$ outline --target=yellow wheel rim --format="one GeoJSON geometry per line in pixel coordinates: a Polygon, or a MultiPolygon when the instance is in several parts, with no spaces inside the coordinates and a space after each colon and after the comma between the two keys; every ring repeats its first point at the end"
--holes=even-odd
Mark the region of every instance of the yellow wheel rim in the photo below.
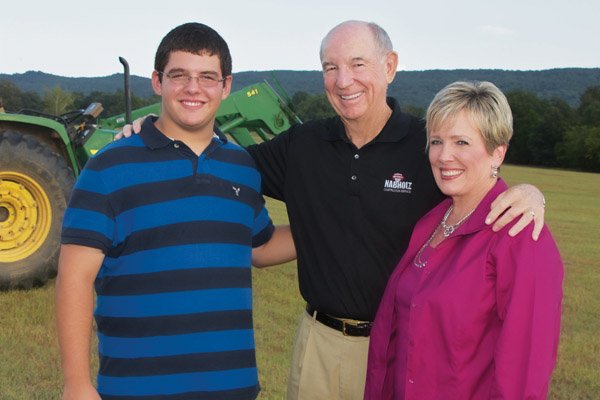
{"type": "Polygon", "coordinates": [[[29,176],[17,172],[5,171],[0,171],[0,262],[15,262],[26,258],[39,249],[46,239],[50,230],[52,218],[52,210],[48,196],[39,184],[29,176]]]}

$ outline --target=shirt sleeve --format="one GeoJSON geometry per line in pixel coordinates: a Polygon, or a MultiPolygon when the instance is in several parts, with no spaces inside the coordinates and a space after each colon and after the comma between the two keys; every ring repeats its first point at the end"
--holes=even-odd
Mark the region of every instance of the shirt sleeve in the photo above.
{"type": "Polygon", "coordinates": [[[262,177],[262,188],[263,194],[269,197],[284,201],[284,190],[285,178],[287,170],[287,159],[289,146],[297,128],[297,124],[287,131],[268,141],[245,148],[253,158],[262,177]]]}
{"type": "Polygon", "coordinates": [[[563,269],[561,258],[555,243],[546,226],[537,242],[531,240],[531,227],[512,239],[504,230],[499,233],[497,245],[490,255],[490,261],[495,268],[496,282],[497,313],[502,323],[494,354],[495,368],[495,378],[490,398],[495,399],[546,399],[550,378],[556,360],[560,328],[563,269]]]}
{"type": "Polygon", "coordinates": [[[262,211],[259,214],[255,220],[253,231],[252,246],[253,248],[258,247],[264,244],[269,241],[272,235],[274,230],[274,226],[268,214],[267,210],[263,207],[262,211]]]}
{"type": "MultiPolygon", "coordinates": [[[[75,244],[100,249],[106,254],[112,246],[115,238],[115,220],[114,213],[109,200],[109,194],[102,180],[101,173],[86,166],[80,175],[75,185],[67,208],[64,215],[61,238],[61,244],[75,244]]],[[[93,160],[87,163],[92,164],[93,160]]]]}
{"type": "MultiPolygon", "coordinates": [[[[252,246],[253,248],[261,246],[270,240],[275,228],[265,206],[265,202],[264,198],[260,192],[257,191],[253,206],[254,208],[254,219],[252,229],[252,246]]],[[[259,180],[262,180],[261,176],[257,173],[259,180]]],[[[257,187],[261,186],[259,183],[257,187]]]]}

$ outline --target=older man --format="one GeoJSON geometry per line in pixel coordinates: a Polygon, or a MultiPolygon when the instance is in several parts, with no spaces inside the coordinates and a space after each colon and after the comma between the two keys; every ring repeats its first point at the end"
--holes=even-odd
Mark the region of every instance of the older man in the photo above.
{"type": "MultiPolygon", "coordinates": [[[[298,330],[288,387],[288,399],[362,399],[370,328],[389,275],[405,250],[415,222],[442,199],[433,179],[425,151],[426,140],[422,121],[402,112],[394,99],[386,97],[387,87],[393,81],[399,61],[386,32],[376,24],[357,21],[347,21],[333,28],[322,41],[320,53],[326,94],[338,117],[299,124],[272,141],[248,148],[262,174],[264,195],[285,201],[297,250],[300,292],[308,304],[298,330]]],[[[524,210],[533,210],[532,204],[513,204],[502,225],[524,210]]],[[[536,209],[541,218],[543,212],[541,196],[536,189],[526,188],[534,199],[524,203],[540,204],[536,209]]],[[[507,207],[501,203],[490,217],[494,218],[507,207]]],[[[518,229],[532,219],[528,213],[518,229]]],[[[523,197],[513,193],[512,197],[523,197]]]]}
{"type": "MultiPolygon", "coordinates": [[[[307,303],[307,310],[301,318],[294,349],[288,389],[288,399],[363,399],[370,327],[389,276],[405,250],[415,222],[443,198],[434,181],[425,151],[425,130],[421,120],[401,112],[397,102],[386,95],[388,85],[393,81],[397,69],[398,57],[386,32],[376,24],[359,21],[346,21],[333,28],[322,41],[320,53],[327,96],[338,116],[297,125],[271,141],[247,148],[262,175],[264,194],[286,203],[297,253],[300,292],[307,303]]],[[[515,217],[524,214],[511,233],[515,234],[536,217],[535,238],[539,234],[543,220],[543,195],[530,185],[510,189],[496,203],[488,218],[491,222],[506,209],[511,208],[496,222],[495,229],[499,229],[515,217]]]]}

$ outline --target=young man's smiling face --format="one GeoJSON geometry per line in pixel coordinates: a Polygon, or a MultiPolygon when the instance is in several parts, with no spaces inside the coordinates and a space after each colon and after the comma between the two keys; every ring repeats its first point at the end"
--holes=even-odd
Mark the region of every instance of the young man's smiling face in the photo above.
{"type": "Polygon", "coordinates": [[[177,137],[179,132],[189,133],[212,134],[215,116],[222,100],[228,96],[231,88],[231,76],[223,77],[221,71],[220,60],[218,56],[205,53],[197,54],[181,51],[175,51],[170,53],[168,61],[163,71],[153,71],[152,82],[155,92],[162,97],[162,111],[159,121],[166,134],[173,137],[177,137]],[[184,75],[183,80],[171,79],[178,75],[184,75]],[[212,78],[217,81],[225,78],[224,82],[209,83],[212,78]],[[193,77],[190,81],[185,80],[185,75],[193,77]]]}

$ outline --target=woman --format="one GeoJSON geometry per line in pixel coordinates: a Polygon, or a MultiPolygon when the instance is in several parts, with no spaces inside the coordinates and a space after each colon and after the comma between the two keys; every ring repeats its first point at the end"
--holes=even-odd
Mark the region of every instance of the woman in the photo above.
{"type": "Polygon", "coordinates": [[[486,82],[456,82],[446,87],[436,95],[427,112],[428,153],[436,183],[448,198],[423,217],[414,229],[408,249],[390,279],[380,305],[371,335],[365,398],[370,400],[389,399],[545,399],[557,351],[561,309],[563,268],[558,249],[546,226],[536,243],[529,233],[511,237],[506,233],[509,226],[496,233],[483,222],[492,202],[507,186],[498,176],[512,133],[512,115],[506,98],[493,84],[486,82]]]}

